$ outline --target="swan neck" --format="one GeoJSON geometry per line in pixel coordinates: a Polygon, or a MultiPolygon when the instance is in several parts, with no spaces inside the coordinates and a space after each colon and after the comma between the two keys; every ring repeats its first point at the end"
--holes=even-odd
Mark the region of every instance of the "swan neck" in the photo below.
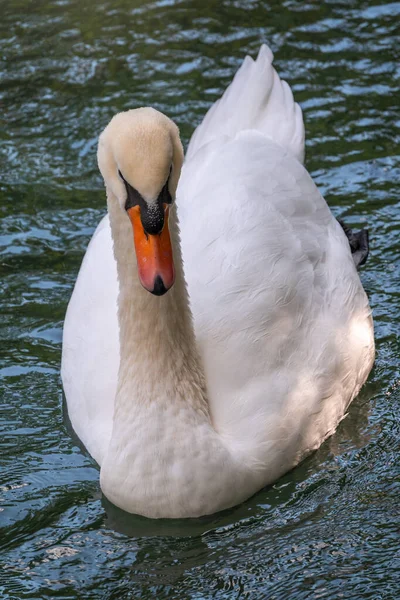
{"type": "Polygon", "coordinates": [[[175,206],[170,212],[170,232],[173,249],[176,278],[173,286],[164,296],[156,297],[143,288],[139,280],[133,238],[132,226],[128,217],[108,191],[108,201],[110,220],[119,281],[118,315],[120,342],[120,366],[117,399],[123,394],[132,397],[134,389],[136,401],[152,402],[152,400],[173,402],[180,388],[176,384],[177,380],[185,380],[184,400],[208,414],[208,407],[205,390],[204,376],[196,346],[191,313],[183,268],[179,236],[179,227],[175,206]],[[141,395],[137,394],[137,389],[141,389],[141,395]]]}

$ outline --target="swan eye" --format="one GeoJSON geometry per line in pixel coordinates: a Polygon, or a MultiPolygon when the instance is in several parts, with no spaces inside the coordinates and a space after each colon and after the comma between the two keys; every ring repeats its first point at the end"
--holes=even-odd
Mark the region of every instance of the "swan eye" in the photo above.
{"type": "Polygon", "coordinates": [[[139,192],[125,180],[120,170],[119,169],[118,173],[125,185],[127,193],[127,198],[125,204],[125,211],[135,206],[145,204],[145,202],[143,198],[139,192]]]}
{"type": "Polygon", "coordinates": [[[161,201],[161,204],[166,204],[170,205],[173,204],[174,200],[171,195],[169,189],[169,183],[173,168],[173,165],[171,165],[169,173],[167,180],[160,193],[159,197],[159,201],[161,201]]]}
{"type": "Polygon", "coordinates": [[[171,205],[173,202],[173,200],[169,190],[169,177],[168,177],[167,181],[162,189],[158,198],[158,199],[162,206],[163,204],[167,204],[171,205]]]}

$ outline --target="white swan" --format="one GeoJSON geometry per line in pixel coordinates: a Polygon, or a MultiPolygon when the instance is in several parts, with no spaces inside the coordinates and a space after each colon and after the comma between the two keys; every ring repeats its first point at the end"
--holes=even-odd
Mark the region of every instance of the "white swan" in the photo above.
{"type": "Polygon", "coordinates": [[[370,308],[353,262],[348,240],[303,165],[304,131],[301,112],[287,84],[281,81],[272,66],[272,52],[264,45],[256,62],[247,57],[222,99],[213,106],[191,140],[180,180],[183,153],[177,128],[167,117],[148,107],[117,114],[99,138],[98,162],[107,188],[108,216],[102,220],[88,247],[66,315],[63,344],[62,375],[71,423],[83,443],[101,467],[101,487],[106,496],[123,510],[151,517],[192,517],[209,514],[237,504],[285,473],[332,434],[368,375],[374,360],[373,328],[370,308]],[[179,179],[178,210],[181,223],[181,247],[179,243],[176,208],[168,203],[174,199],[179,179]],[[168,212],[175,268],[174,276],[167,229],[168,212]],[[189,309],[181,255],[182,248],[191,305],[189,309]],[[176,282],[165,296],[151,295],[143,286],[160,294],[171,285],[176,282]]]}

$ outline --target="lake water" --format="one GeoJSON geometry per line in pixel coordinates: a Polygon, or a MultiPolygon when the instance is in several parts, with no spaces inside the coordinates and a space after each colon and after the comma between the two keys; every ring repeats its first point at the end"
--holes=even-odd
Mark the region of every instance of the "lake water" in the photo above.
{"type": "Polygon", "coordinates": [[[34,0],[2,0],[0,6],[0,128],[1,308],[0,563],[0,597],[6,600],[51,598],[100,600],[148,598],[286,600],[340,598],[384,600],[400,598],[399,431],[400,427],[399,350],[400,271],[399,148],[400,3],[345,1],[165,0],[141,2],[133,0],[34,0]],[[304,111],[307,135],[307,166],[336,215],[352,226],[370,228],[371,255],[360,275],[373,307],[378,355],[373,373],[335,435],[303,464],[241,506],[220,515],[192,521],[154,522],[121,513],[105,502],[98,487],[99,470],[71,438],[64,421],[59,373],[63,316],[85,248],[105,208],[104,192],[95,159],[97,136],[115,112],[140,105],[152,105],[165,112],[179,124],[185,143],[209,106],[224,90],[247,52],[255,56],[262,41],[271,44],[280,74],[289,82],[304,111]]]}

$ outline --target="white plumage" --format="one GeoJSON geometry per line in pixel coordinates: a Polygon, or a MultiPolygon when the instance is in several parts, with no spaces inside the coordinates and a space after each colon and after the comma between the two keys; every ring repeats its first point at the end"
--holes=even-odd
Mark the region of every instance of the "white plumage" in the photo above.
{"type": "Polygon", "coordinates": [[[332,434],[367,377],[374,360],[373,328],[370,308],[351,256],[348,240],[304,167],[304,128],[300,107],[294,103],[289,86],[280,80],[272,66],[272,52],[264,45],[256,62],[247,57],[224,95],[210,110],[190,142],[177,193],[183,261],[194,325],[194,341],[184,290],[178,282],[164,298],[153,298],[138,285],[133,251],[121,206],[112,200],[119,194],[106,178],[109,208],[113,224],[114,252],[108,215],[103,219],[90,242],[67,312],[64,329],[62,375],[70,419],[78,436],[102,468],[101,483],[106,496],[126,510],[154,517],[186,517],[210,513],[240,502],[287,471],[332,434]],[[152,334],[154,328],[160,333],[155,340],[152,334]]]}

